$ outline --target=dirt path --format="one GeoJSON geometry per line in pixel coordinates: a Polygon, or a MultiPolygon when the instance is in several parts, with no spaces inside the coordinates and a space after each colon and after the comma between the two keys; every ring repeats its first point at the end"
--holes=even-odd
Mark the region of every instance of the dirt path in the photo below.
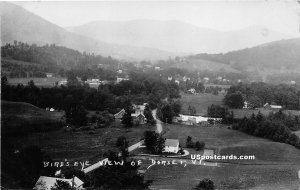
{"type": "Polygon", "coordinates": [[[162,131],[162,125],[160,120],[158,118],[157,120],[156,112],[157,114],[157,109],[153,110],[152,113],[153,117],[156,121],[156,127],[157,127],[156,131],[160,134],[162,131]]]}

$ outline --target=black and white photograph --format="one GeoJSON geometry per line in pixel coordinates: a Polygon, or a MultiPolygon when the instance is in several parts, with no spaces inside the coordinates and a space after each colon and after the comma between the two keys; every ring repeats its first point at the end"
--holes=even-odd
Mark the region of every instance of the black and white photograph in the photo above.
{"type": "Polygon", "coordinates": [[[0,190],[30,189],[42,190],[300,190],[300,0],[198,0],[194,1],[174,0],[144,0],[56,1],[39,0],[31,1],[1,1],[0,2],[1,69],[1,169],[0,190]]]}

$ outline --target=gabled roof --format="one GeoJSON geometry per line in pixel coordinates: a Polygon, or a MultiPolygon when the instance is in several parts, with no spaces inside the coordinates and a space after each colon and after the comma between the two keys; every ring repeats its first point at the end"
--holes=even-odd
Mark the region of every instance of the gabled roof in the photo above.
{"type": "Polygon", "coordinates": [[[165,146],[175,147],[179,146],[179,140],[177,139],[166,139],[165,144],[165,146]]]}
{"type": "Polygon", "coordinates": [[[144,114],[141,113],[137,114],[134,113],[130,115],[133,117],[139,117],[140,116],[145,117],[144,114]]]}
{"type": "Polygon", "coordinates": [[[115,114],[114,115],[115,117],[126,112],[125,111],[123,108],[122,110],[115,114]]]}
{"type": "Polygon", "coordinates": [[[80,180],[80,179],[75,176],[73,181],[73,177],[72,179],[54,178],[55,177],[40,176],[34,188],[35,189],[41,189],[50,190],[55,184],[57,180],[64,181],[69,183],[72,188],[72,186],[76,188],[77,188],[83,185],[85,183],[80,180]]]}

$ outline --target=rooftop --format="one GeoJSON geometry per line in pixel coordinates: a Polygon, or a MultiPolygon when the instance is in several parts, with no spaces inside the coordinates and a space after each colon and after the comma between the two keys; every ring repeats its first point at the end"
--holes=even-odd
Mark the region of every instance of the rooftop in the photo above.
{"type": "Polygon", "coordinates": [[[169,146],[176,147],[179,145],[179,140],[177,139],[166,139],[165,144],[165,146],[169,146]]]}

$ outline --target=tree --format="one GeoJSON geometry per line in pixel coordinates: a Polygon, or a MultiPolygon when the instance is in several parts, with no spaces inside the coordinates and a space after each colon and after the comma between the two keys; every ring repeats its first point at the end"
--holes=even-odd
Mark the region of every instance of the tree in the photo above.
{"type": "Polygon", "coordinates": [[[148,104],[147,103],[144,110],[144,114],[146,118],[147,122],[147,123],[151,124],[155,124],[156,122],[153,117],[152,112],[148,104]]]}
{"type": "Polygon", "coordinates": [[[253,96],[250,97],[248,101],[251,108],[258,108],[262,106],[262,103],[258,96],[253,95],[253,96]]]}
{"type": "Polygon", "coordinates": [[[204,149],[205,145],[205,143],[203,142],[196,141],[198,142],[195,143],[195,147],[197,151],[204,149]]]}
{"type": "Polygon", "coordinates": [[[150,153],[155,154],[161,154],[164,149],[164,147],[165,139],[159,134],[154,131],[145,131],[144,134],[144,141],[147,149],[150,153]]]}
{"type": "Polygon", "coordinates": [[[166,103],[164,104],[160,106],[159,105],[158,112],[156,113],[160,114],[158,115],[160,120],[166,123],[172,123],[173,117],[175,114],[170,104],[166,103]]]}
{"type": "Polygon", "coordinates": [[[132,109],[131,105],[128,105],[125,109],[125,113],[122,118],[122,124],[124,124],[126,128],[129,128],[133,126],[133,119],[131,115],[132,111],[132,109]]]}
{"type": "Polygon", "coordinates": [[[240,92],[230,93],[228,92],[224,98],[224,104],[230,107],[231,108],[243,108],[244,102],[244,100],[242,94],[240,92]]]}
{"type": "Polygon", "coordinates": [[[196,110],[194,106],[190,106],[189,104],[188,111],[190,115],[195,115],[196,114],[196,110]]]}
{"type": "Polygon", "coordinates": [[[192,141],[192,137],[188,136],[186,140],[186,147],[189,148],[194,148],[194,142],[192,141]]]}
{"type": "Polygon", "coordinates": [[[110,189],[114,190],[123,189],[134,189],[138,190],[139,189],[143,190],[148,188],[153,181],[146,180],[145,182],[144,177],[138,171],[139,166],[137,164],[131,165],[135,160],[128,160],[118,156],[116,152],[109,152],[104,155],[113,163],[119,163],[120,164],[107,165],[98,168],[91,173],[91,180],[93,189],[110,189]]]}
{"type": "Polygon", "coordinates": [[[72,190],[72,189],[71,185],[67,182],[60,180],[56,180],[56,184],[55,182],[54,186],[51,187],[51,190],[72,190]]]}
{"type": "Polygon", "coordinates": [[[67,77],[67,86],[70,87],[76,87],[80,86],[80,82],[78,80],[74,71],[69,71],[66,73],[67,77]]]}
{"type": "Polygon", "coordinates": [[[209,179],[205,179],[201,180],[199,184],[194,188],[192,189],[197,190],[213,190],[215,189],[213,181],[209,179]]]}

